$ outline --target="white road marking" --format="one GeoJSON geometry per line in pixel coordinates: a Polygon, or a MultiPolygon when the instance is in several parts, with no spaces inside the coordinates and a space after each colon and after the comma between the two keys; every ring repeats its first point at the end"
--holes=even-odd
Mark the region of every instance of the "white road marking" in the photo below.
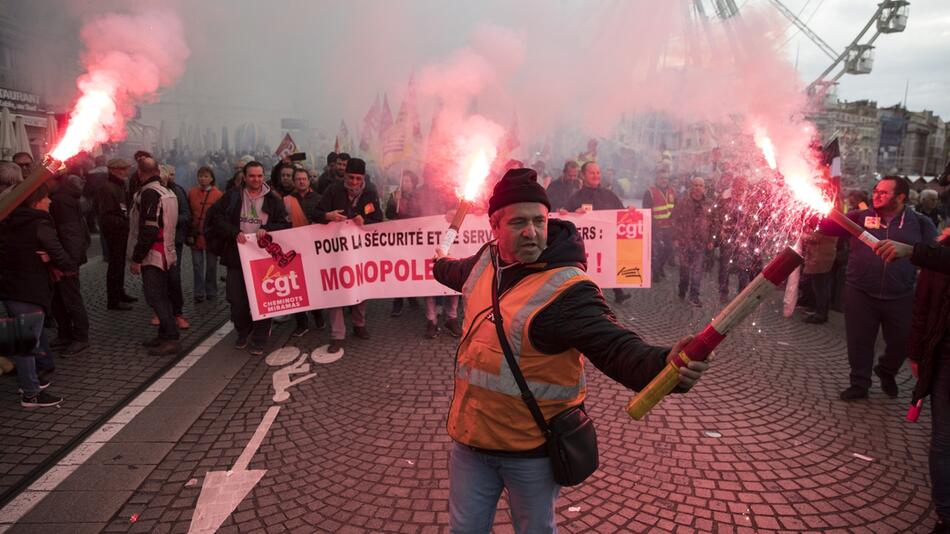
{"type": "Polygon", "coordinates": [[[192,366],[233,329],[233,325],[229,322],[213,333],[160,378],[113,417],[96,430],[81,444],[0,510],[0,533],[4,532],[21,519],[71,474],[117,434],[130,421],[173,383],[179,377],[192,366]]]}

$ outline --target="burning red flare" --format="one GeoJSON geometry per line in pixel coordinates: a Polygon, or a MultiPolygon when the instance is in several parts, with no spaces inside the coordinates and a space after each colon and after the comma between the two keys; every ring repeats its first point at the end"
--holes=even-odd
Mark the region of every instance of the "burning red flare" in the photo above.
{"type": "MultiPolygon", "coordinates": [[[[819,187],[811,177],[814,171],[802,155],[787,165],[783,172],[785,185],[791,192],[795,200],[809,209],[822,215],[828,215],[834,204],[828,194],[819,187]]],[[[778,170],[775,147],[764,128],[758,127],[754,131],[754,140],[756,145],[762,152],[763,156],[771,169],[778,170]]]]}
{"type": "Polygon", "coordinates": [[[81,35],[86,48],[81,56],[87,72],[77,80],[80,95],[74,107],[64,136],[49,155],[57,161],[66,161],[81,151],[93,150],[99,144],[125,138],[125,120],[135,112],[135,105],[154,99],[159,89],[172,84],[183,72],[190,52],[185,42],[183,27],[179,18],[174,12],[164,9],[155,9],[134,15],[105,14],[89,21],[82,28],[81,35]],[[150,28],[146,33],[141,28],[150,28]]]}

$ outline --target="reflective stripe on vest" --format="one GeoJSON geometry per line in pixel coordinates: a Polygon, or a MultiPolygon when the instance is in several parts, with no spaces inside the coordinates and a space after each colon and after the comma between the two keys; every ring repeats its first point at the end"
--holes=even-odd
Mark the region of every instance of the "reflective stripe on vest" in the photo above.
{"type": "Polygon", "coordinates": [[[661,191],[656,187],[651,187],[650,189],[653,201],[652,211],[654,219],[659,220],[670,219],[674,205],[672,198],[672,192],[668,190],[669,195],[661,191]]]}
{"type": "MultiPolygon", "coordinates": [[[[527,333],[525,328],[527,320],[537,312],[547,303],[554,292],[565,282],[575,277],[587,277],[583,271],[574,267],[560,268],[539,288],[529,298],[513,317],[505,320],[505,329],[515,361],[520,364],[523,340],[527,333]]],[[[495,374],[460,363],[457,369],[458,376],[471,384],[509,395],[520,397],[521,393],[508,364],[507,359],[502,358],[500,372],[495,374]]],[[[586,378],[582,373],[579,382],[571,386],[567,386],[536,381],[526,379],[533,394],[538,400],[567,400],[576,397],[586,385],[586,378]]]]}
{"type": "MultiPolygon", "coordinates": [[[[499,450],[527,450],[540,446],[544,440],[524,402],[499,343],[491,309],[491,285],[495,279],[490,250],[484,250],[463,287],[465,295],[465,335],[459,348],[456,369],[455,388],[447,424],[450,436],[457,441],[476,447],[499,450]]],[[[568,288],[590,279],[580,268],[564,267],[529,274],[502,295],[500,303],[505,331],[514,356],[546,419],[582,402],[586,393],[586,380],[583,368],[583,356],[575,348],[556,354],[543,354],[533,346],[529,337],[532,320],[568,288]]]]}

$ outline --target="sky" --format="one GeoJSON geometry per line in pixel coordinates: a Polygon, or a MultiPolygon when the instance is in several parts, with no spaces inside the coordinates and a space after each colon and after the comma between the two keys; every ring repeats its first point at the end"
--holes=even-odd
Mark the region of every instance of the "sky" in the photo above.
{"type": "MultiPolygon", "coordinates": [[[[907,88],[907,108],[914,110],[930,109],[946,121],[950,121],[950,2],[943,0],[911,0],[907,28],[901,33],[881,35],[875,42],[875,58],[872,73],[865,75],[845,75],[840,81],[839,98],[850,100],[868,99],[877,101],[879,105],[890,105],[902,102],[907,88]]],[[[877,2],[861,0],[784,0],[785,5],[799,16],[820,37],[835,50],[840,52],[856,37],[875,11],[877,2]]],[[[798,57],[798,70],[806,81],[813,81],[831,62],[812,41],[794,27],[790,27],[783,37],[788,43],[783,50],[792,62],[798,57]]],[[[755,6],[768,6],[772,3],[767,0],[738,1],[745,8],[755,6]]],[[[867,36],[873,35],[873,26],[867,36]]]]}
{"type": "MultiPolygon", "coordinates": [[[[737,0],[743,21],[727,32],[719,21],[698,22],[688,14],[691,1],[483,0],[478,2],[338,0],[202,0],[167,0],[149,6],[169,9],[181,17],[189,52],[182,76],[158,94],[157,102],[146,108],[148,120],[186,121],[214,127],[267,119],[270,129],[279,129],[279,118],[302,118],[334,135],[342,118],[354,135],[377,93],[387,95],[394,115],[406,93],[409,78],[415,79],[424,122],[432,113],[435,101],[458,98],[462,113],[478,112],[507,127],[517,118],[524,136],[539,135],[565,125],[579,126],[590,135],[605,135],[626,114],[655,110],[688,118],[717,120],[734,113],[756,114],[777,107],[772,123],[801,105],[799,94],[831,61],[773,8],[770,0],[737,0]],[[659,64],[674,66],[692,65],[673,75],[655,76],[659,64]]],[[[873,73],[842,78],[838,97],[848,100],[870,99],[887,106],[903,101],[906,87],[909,109],[930,109],[950,121],[950,3],[945,0],[912,0],[907,31],[878,37],[873,73]]],[[[875,0],[784,0],[832,48],[840,51],[856,36],[875,9],[875,0]]],[[[78,34],[80,23],[109,10],[130,11],[146,4],[129,0],[3,0],[4,5],[17,4],[43,28],[78,34]]],[[[165,34],[161,26],[141,28],[153,36],[165,34]]]]}

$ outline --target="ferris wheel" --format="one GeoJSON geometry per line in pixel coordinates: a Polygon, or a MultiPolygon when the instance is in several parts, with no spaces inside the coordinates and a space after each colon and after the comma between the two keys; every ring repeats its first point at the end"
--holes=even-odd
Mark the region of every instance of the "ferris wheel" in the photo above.
{"type": "Polygon", "coordinates": [[[909,0],[885,0],[880,3],[865,25],[853,40],[839,53],[812,30],[780,0],[768,0],[772,5],[816,45],[832,62],[807,88],[808,94],[816,98],[835,99],[838,80],[846,74],[857,75],[868,74],[872,71],[874,60],[874,43],[881,34],[899,33],[905,30],[909,12],[909,0]]]}
{"type": "MultiPolygon", "coordinates": [[[[846,74],[857,75],[871,73],[874,63],[874,43],[881,34],[899,33],[906,29],[910,2],[906,0],[885,0],[879,3],[868,21],[854,39],[840,52],[833,48],[814,31],[780,0],[767,0],[776,9],[821,50],[831,61],[830,65],[813,81],[807,87],[808,94],[815,98],[836,99],[836,87],[839,79],[846,74]]],[[[706,19],[715,17],[724,20],[740,16],[739,9],[734,0],[693,0],[692,9],[694,15],[706,19]]]]}

